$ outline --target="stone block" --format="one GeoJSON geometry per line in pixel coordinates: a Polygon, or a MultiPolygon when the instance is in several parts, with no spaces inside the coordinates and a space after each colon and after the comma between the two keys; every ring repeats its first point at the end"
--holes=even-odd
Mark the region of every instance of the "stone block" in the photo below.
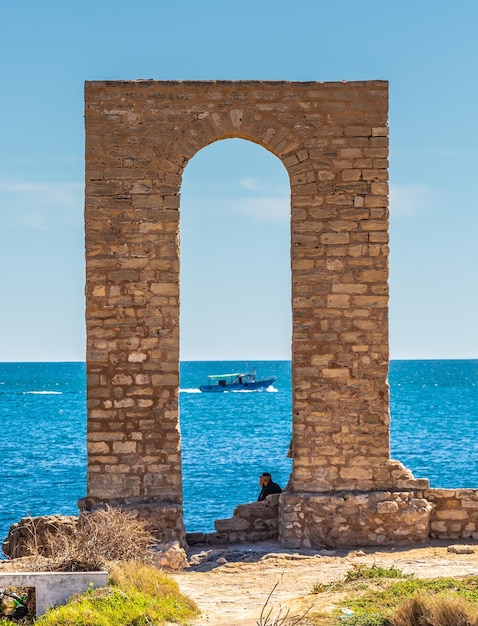
{"type": "Polygon", "coordinates": [[[324,368],[322,371],[322,376],[325,378],[329,378],[333,379],[338,378],[350,378],[350,370],[347,368],[342,368],[336,367],[338,368],[324,368]]]}
{"type": "Polygon", "coordinates": [[[136,452],[137,448],[137,443],[134,441],[114,441],[113,444],[113,454],[131,454],[136,452]]]}
{"type": "Polygon", "coordinates": [[[215,520],[214,524],[215,530],[219,533],[234,531],[246,530],[250,526],[250,522],[243,518],[234,517],[232,518],[215,520]]]}
{"type": "Polygon", "coordinates": [[[350,234],[345,232],[346,233],[325,233],[320,236],[320,243],[327,245],[339,245],[348,244],[350,240],[350,234]]]}
{"type": "Polygon", "coordinates": [[[443,509],[435,511],[435,516],[437,520],[465,520],[469,518],[467,511],[458,509],[443,509]]]}
{"type": "MultiPolygon", "coordinates": [[[[471,511],[476,511],[478,508],[478,499],[474,498],[470,500],[463,499],[461,502],[461,505],[464,509],[469,510],[472,515],[474,514],[477,515],[471,511]]],[[[478,489],[477,492],[478,494],[478,489]]]]}
{"type": "Polygon", "coordinates": [[[153,564],[158,568],[173,571],[179,571],[184,569],[188,566],[188,562],[186,553],[179,541],[170,541],[172,542],[161,543],[154,547],[153,564]]]}
{"type": "Polygon", "coordinates": [[[476,551],[474,547],[470,545],[460,545],[454,544],[456,545],[451,545],[447,547],[447,551],[450,552],[457,554],[472,554],[476,551]]]}

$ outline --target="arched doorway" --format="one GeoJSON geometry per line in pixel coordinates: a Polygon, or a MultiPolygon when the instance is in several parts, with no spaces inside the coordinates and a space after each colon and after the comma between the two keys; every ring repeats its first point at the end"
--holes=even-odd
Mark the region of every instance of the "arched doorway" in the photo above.
{"type": "Polygon", "coordinates": [[[291,323],[290,225],[290,186],[286,170],[274,155],[254,143],[240,139],[226,139],[209,145],[197,153],[185,168],[181,189],[180,228],[181,367],[180,408],[183,490],[185,527],[189,531],[213,531],[213,520],[230,516],[235,505],[256,500],[258,491],[257,476],[268,469],[283,486],[288,482],[292,463],[287,456],[291,434],[292,415],[290,367],[291,323]],[[199,384],[203,384],[209,374],[240,371],[256,368],[259,375],[279,377],[276,385],[267,393],[226,394],[222,399],[215,394],[197,394],[199,384]]]}

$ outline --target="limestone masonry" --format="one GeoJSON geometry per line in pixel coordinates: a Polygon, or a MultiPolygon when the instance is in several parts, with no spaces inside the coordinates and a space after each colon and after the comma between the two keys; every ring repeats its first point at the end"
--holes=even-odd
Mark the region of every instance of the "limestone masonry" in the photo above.
{"type": "Polygon", "coordinates": [[[428,480],[419,480],[389,455],[388,322],[388,84],[384,81],[317,83],[234,81],[165,82],[147,81],[87,81],[85,88],[86,157],[86,291],[88,403],[88,495],[79,505],[87,510],[108,502],[135,510],[151,521],[163,541],[185,540],[182,511],[181,456],[178,416],[179,359],[179,232],[181,179],[186,164],[200,149],[217,140],[233,137],[254,141],[278,157],[289,173],[291,193],[292,340],[293,468],[289,483],[279,500],[277,532],[285,547],[423,542],[428,535],[478,538],[478,500],[473,490],[465,498],[447,496],[444,490],[429,490],[428,480]]]}

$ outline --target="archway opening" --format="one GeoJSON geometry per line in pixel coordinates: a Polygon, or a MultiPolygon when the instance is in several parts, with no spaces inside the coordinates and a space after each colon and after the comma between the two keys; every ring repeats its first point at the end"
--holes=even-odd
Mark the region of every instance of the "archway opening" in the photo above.
{"type": "Polygon", "coordinates": [[[290,186],[287,173],[279,159],[260,146],[242,139],[228,139],[213,143],[196,154],[184,170],[181,192],[180,241],[180,359],[181,363],[180,406],[184,516],[187,532],[213,532],[214,520],[231,517],[236,505],[256,500],[259,492],[257,476],[268,470],[283,488],[290,476],[291,462],[287,455],[292,425],[291,366],[290,186]],[[254,370],[259,378],[275,376],[276,380],[267,391],[252,392],[200,393],[199,386],[205,383],[208,375],[254,370]]]}

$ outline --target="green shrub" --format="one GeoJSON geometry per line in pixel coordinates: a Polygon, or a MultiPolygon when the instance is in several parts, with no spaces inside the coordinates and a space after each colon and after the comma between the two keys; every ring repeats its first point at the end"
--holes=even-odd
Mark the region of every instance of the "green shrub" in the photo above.
{"type": "Polygon", "coordinates": [[[380,612],[375,614],[361,615],[353,616],[349,617],[341,623],[348,626],[390,626],[390,621],[384,616],[380,612]]]}
{"type": "Polygon", "coordinates": [[[392,578],[404,578],[412,576],[410,575],[406,575],[400,570],[392,566],[388,568],[381,567],[374,564],[370,566],[359,564],[361,565],[354,565],[352,569],[347,572],[344,580],[347,582],[360,579],[392,578]]]}
{"type": "MultiPolygon", "coordinates": [[[[375,565],[369,566],[361,564],[354,564],[352,568],[347,571],[342,581],[329,583],[330,584],[320,583],[315,584],[312,589],[312,593],[322,593],[327,591],[345,589],[350,582],[383,579],[398,578],[412,578],[414,574],[405,574],[400,570],[392,566],[389,568],[385,568],[375,565]]],[[[366,589],[366,584],[361,586],[366,589]]]]}

